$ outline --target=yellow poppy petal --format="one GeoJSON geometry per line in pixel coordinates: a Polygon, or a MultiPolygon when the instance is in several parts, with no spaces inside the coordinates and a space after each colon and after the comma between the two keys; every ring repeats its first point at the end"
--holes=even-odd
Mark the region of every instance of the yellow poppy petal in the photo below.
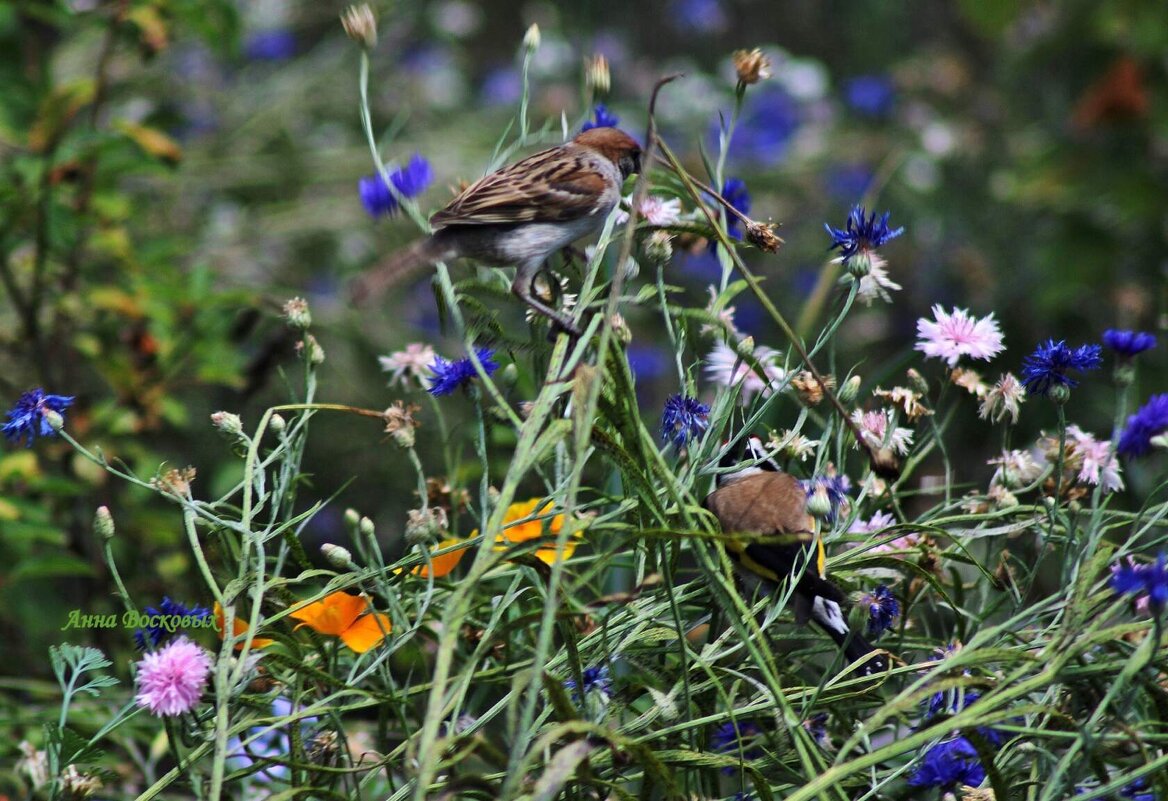
{"type": "MultiPolygon", "coordinates": [[[[446,576],[455,568],[470,546],[466,545],[461,548],[447,553],[432,557],[431,562],[434,577],[439,578],[446,576]]],[[[432,553],[445,549],[458,544],[463,541],[455,538],[449,538],[442,541],[432,549],[432,553]]],[[[424,564],[413,569],[412,574],[428,578],[431,570],[424,564]]]]}
{"type": "Polygon", "coordinates": [[[302,622],[295,628],[306,626],[322,634],[336,636],[340,635],[352,626],[360,614],[369,607],[369,599],[341,591],[337,591],[318,601],[291,612],[289,616],[302,622]]]}
{"type": "MultiPolygon", "coordinates": [[[[219,639],[223,641],[225,634],[225,615],[220,603],[215,601],[213,609],[217,624],[216,628],[219,639]]],[[[237,613],[233,620],[233,636],[238,638],[248,632],[248,627],[237,613]]],[[[251,642],[251,648],[261,648],[272,644],[276,641],[268,638],[254,637],[251,642]]],[[[235,650],[241,650],[244,642],[238,642],[234,646],[235,650]]]]}
{"type": "Polygon", "coordinates": [[[364,653],[379,644],[391,630],[390,618],[382,613],[373,612],[357,619],[353,624],[340,634],[342,641],[352,650],[357,653],[364,653]]]}
{"type": "MultiPolygon", "coordinates": [[[[544,504],[541,514],[550,511],[552,505],[546,504],[544,498],[532,498],[527,501],[516,503],[511,505],[504,517],[503,524],[502,539],[513,543],[527,541],[541,537],[544,532],[544,521],[540,519],[532,520],[518,524],[514,523],[532,515],[540,505],[544,504]]],[[[557,534],[562,527],[564,516],[558,513],[548,521],[548,530],[551,535],[557,534]]]]}
{"type": "MultiPolygon", "coordinates": [[[[557,550],[553,544],[552,546],[537,549],[534,555],[546,564],[551,565],[555,563],[557,550]]],[[[577,538],[571,536],[565,544],[562,554],[565,560],[571,558],[577,546],[577,538]]]]}

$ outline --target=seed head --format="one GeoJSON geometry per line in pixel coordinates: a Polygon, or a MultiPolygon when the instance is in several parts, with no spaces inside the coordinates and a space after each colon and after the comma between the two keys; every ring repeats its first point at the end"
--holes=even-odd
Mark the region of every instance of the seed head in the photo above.
{"type": "Polygon", "coordinates": [[[376,46],[378,37],[376,20],[372,10],[368,4],[363,3],[348,7],[341,16],[341,21],[346,34],[365,49],[369,50],[376,46]]]}
{"type": "Polygon", "coordinates": [[[596,54],[585,60],[585,76],[587,84],[596,95],[605,95],[609,92],[611,84],[610,68],[606,57],[602,54],[596,54]]]}
{"type": "Polygon", "coordinates": [[[750,50],[736,50],[732,56],[740,87],[751,85],[771,77],[771,70],[772,64],[769,58],[763,54],[760,49],[756,48],[750,50]]]}

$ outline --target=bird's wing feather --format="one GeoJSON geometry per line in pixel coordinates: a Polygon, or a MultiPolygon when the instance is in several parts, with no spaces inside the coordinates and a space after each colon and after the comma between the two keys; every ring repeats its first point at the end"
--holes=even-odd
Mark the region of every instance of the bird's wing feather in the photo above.
{"type": "Polygon", "coordinates": [[[444,208],[433,215],[430,221],[435,230],[454,225],[513,224],[531,222],[559,222],[580,218],[597,212],[609,183],[597,169],[594,158],[583,148],[567,145],[543,151],[484,177],[467,188],[444,208]]]}

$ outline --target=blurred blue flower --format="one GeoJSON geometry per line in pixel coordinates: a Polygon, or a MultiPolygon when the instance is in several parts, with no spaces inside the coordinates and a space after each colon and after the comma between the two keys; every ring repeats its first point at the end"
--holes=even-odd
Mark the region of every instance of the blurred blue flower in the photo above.
{"type": "Polygon", "coordinates": [[[730,20],[720,0],[674,0],[670,4],[667,17],[678,30],[685,32],[708,34],[720,33],[728,28],[730,20]]]}
{"type": "Polygon", "coordinates": [[[480,90],[480,96],[485,104],[491,106],[509,106],[518,104],[522,96],[522,79],[518,70],[512,66],[495,68],[489,71],[483,81],[480,90]]]}
{"type": "Polygon", "coordinates": [[[45,418],[46,410],[61,415],[74,402],[74,396],[47,394],[40,387],[22,394],[14,406],[7,413],[9,420],[0,429],[11,442],[18,443],[22,437],[27,437],[26,447],[30,447],[37,435],[44,436],[51,436],[56,432],[45,418]]]}
{"type": "MultiPolygon", "coordinates": [[[[289,758],[291,747],[289,736],[285,729],[277,727],[260,734],[267,726],[257,726],[248,730],[241,736],[233,736],[228,739],[226,763],[229,769],[235,771],[250,768],[258,762],[267,764],[250,776],[261,783],[286,779],[290,773],[287,764],[275,764],[270,761],[289,758]],[[242,741],[258,735],[256,739],[244,746],[242,741]]],[[[280,718],[293,714],[293,704],[286,698],[279,696],[272,701],[271,712],[273,717],[280,718]]],[[[307,717],[298,721],[303,738],[317,721],[317,717],[307,717]]]]}
{"type": "Polygon", "coordinates": [[[662,420],[662,437],[667,440],[672,439],[676,448],[680,449],[689,441],[699,438],[708,426],[709,406],[690,396],[675,393],[666,400],[662,420]]]}
{"type": "MultiPolygon", "coordinates": [[[[1126,785],[1120,790],[1119,795],[1114,797],[1118,801],[1156,801],[1156,795],[1153,789],[1149,787],[1146,779],[1142,777],[1126,785]]],[[[1084,785],[1080,785],[1075,788],[1076,795],[1085,794],[1094,788],[1084,785]]]]}
{"type": "MultiPolygon", "coordinates": [[[[605,699],[612,698],[612,683],[610,670],[607,665],[586,667],[581,673],[584,697],[593,692],[599,693],[605,699]]],[[[572,692],[573,699],[577,704],[581,703],[581,697],[577,690],[577,683],[572,677],[563,682],[564,688],[572,692]]]]}
{"type": "MultiPolygon", "coordinates": [[[[425,191],[434,178],[430,163],[418,154],[414,154],[405,166],[389,173],[389,180],[400,196],[407,198],[413,198],[425,191]]],[[[376,174],[359,179],[359,194],[366,211],[373,217],[395,213],[399,207],[398,200],[390,190],[381,176],[376,174]]]]}
{"type": "Polygon", "coordinates": [[[987,774],[978,759],[976,749],[970,741],[962,736],[936,744],[927,751],[922,762],[909,779],[909,785],[916,787],[936,787],[951,791],[960,785],[979,786],[987,774]]]}
{"type": "MultiPolygon", "coordinates": [[[[434,374],[431,385],[428,390],[431,395],[436,396],[451,394],[458,388],[467,386],[478,376],[471,358],[465,357],[451,362],[437,355],[429,368],[434,374]]],[[[495,372],[499,365],[494,360],[494,351],[489,348],[476,348],[475,353],[485,372],[488,376],[495,372]]]]}
{"type": "Polygon", "coordinates": [[[291,58],[296,54],[297,42],[295,34],[287,29],[277,28],[258,32],[248,35],[244,43],[244,56],[251,61],[281,61],[291,58]]]}
{"type": "Polygon", "coordinates": [[[844,101],[851,109],[863,115],[875,117],[885,116],[891,109],[896,99],[894,85],[887,75],[864,75],[848,79],[844,85],[844,101]]]}
{"type": "Polygon", "coordinates": [[[905,232],[903,227],[892,230],[887,223],[891,212],[885,212],[878,221],[875,211],[868,217],[863,206],[856,205],[851,210],[844,229],[835,229],[825,223],[825,228],[833,240],[829,251],[838,248],[845,264],[855,255],[862,251],[873,250],[905,232]]]}
{"type": "MultiPolygon", "coordinates": [[[[944,691],[935,693],[930,699],[925,718],[926,722],[938,714],[955,715],[976,702],[980,697],[980,693],[973,690],[964,690],[960,688],[954,688],[944,691]]],[[[991,727],[982,726],[976,728],[977,733],[993,746],[1000,746],[1006,739],[1006,734],[991,727]]]]}
{"type": "MultiPolygon", "coordinates": [[[[784,159],[789,144],[802,122],[800,108],[796,100],[779,84],[768,84],[757,91],[749,93],[737,123],[731,143],[729,157],[736,163],[746,162],[773,167],[784,159]]],[[[715,144],[718,140],[719,128],[716,122],[712,128],[711,139],[715,144]]]]}
{"type": "MultiPolygon", "coordinates": [[[[721,190],[721,195],[732,206],[744,215],[749,215],[751,207],[751,198],[744,181],[738,178],[729,178],[724,183],[721,190]]],[[[727,213],[727,232],[732,238],[741,239],[741,223],[736,216],[727,213]]]]}
{"type": "Polygon", "coordinates": [[[892,630],[894,622],[900,612],[899,604],[889,588],[884,585],[879,585],[874,592],[864,598],[863,602],[870,612],[867,624],[867,633],[870,638],[876,639],[885,631],[892,630]]]}
{"type": "MultiPolygon", "coordinates": [[[[762,749],[757,747],[747,747],[740,749],[742,742],[758,736],[762,733],[760,726],[753,721],[732,721],[720,725],[715,729],[710,738],[710,749],[715,752],[722,753],[732,752],[736,754],[740,753],[743,760],[754,760],[764,755],[762,749]]],[[[722,771],[725,775],[735,772],[733,767],[724,767],[722,771]]]]}
{"type": "Polygon", "coordinates": [[[1168,431],[1168,394],[1153,395],[1135,414],[1130,416],[1119,440],[1118,452],[1129,457],[1145,456],[1152,448],[1151,439],[1156,436],[1168,431]]]}
{"type": "Polygon", "coordinates": [[[819,712],[814,714],[809,718],[802,721],[802,725],[804,729],[812,738],[816,743],[825,748],[830,747],[831,742],[827,730],[828,713],[824,712],[819,712]]]}
{"type": "MultiPolygon", "coordinates": [[[[203,620],[211,615],[211,611],[208,607],[190,606],[172,600],[166,595],[158,607],[145,607],[144,614],[148,616],[172,616],[176,618],[187,617],[203,620]]],[[[133,637],[139,650],[145,650],[156,647],[172,638],[176,632],[168,631],[165,627],[158,625],[135,630],[133,637]]]]}
{"type": "Polygon", "coordinates": [[[1116,593],[1124,595],[1134,595],[1146,597],[1148,604],[1156,615],[1163,610],[1168,602],[1168,555],[1162,550],[1153,564],[1140,564],[1129,559],[1127,564],[1112,565],[1111,587],[1116,593]]]}
{"type": "Polygon", "coordinates": [[[1053,386],[1059,385],[1074,388],[1079,382],[1066,374],[1071,370],[1080,372],[1099,368],[1101,364],[1101,347],[1097,345],[1083,345],[1074,349],[1069,348],[1063,340],[1056,342],[1051,338],[1046,343],[1040,344],[1032,354],[1024,358],[1022,372],[1023,383],[1029,394],[1047,395],[1053,386]]]}
{"type": "Polygon", "coordinates": [[[587,131],[595,128],[612,127],[617,127],[619,124],[619,117],[609,112],[605,104],[597,104],[594,109],[594,116],[593,120],[586,121],[582,127],[582,131],[587,131]]]}
{"type": "Polygon", "coordinates": [[[837,200],[850,201],[863,196],[874,179],[875,174],[871,168],[862,164],[839,164],[831,167],[827,170],[825,185],[830,196],[837,200]]]}
{"type": "Polygon", "coordinates": [[[1108,329],[1104,333],[1102,339],[1104,344],[1123,358],[1130,358],[1156,346],[1157,342],[1156,337],[1150,333],[1125,330],[1108,329]]]}
{"type": "Polygon", "coordinates": [[[670,363],[671,357],[661,347],[632,343],[627,350],[626,357],[633,376],[640,381],[647,381],[663,376],[670,363]]]}

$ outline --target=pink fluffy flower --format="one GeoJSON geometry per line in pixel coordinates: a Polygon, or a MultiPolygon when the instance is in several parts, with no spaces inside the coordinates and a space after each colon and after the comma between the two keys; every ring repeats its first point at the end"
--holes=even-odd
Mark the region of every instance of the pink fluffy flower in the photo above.
{"type": "Polygon", "coordinates": [[[137,665],[137,673],[139,692],[135,699],[138,705],[146,708],[155,716],[175,716],[191,711],[199,700],[211,669],[212,662],[210,654],[202,648],[184,637],[177,639],[158,651],[146,654],[137,665]]]}
{"type": "Polygon", "coordinates": [[[435,351],[430,345],[419,343],[409,343],[404,350],[394,352],[387,356],[379,356],[379,362],[382,370],[390,373],[389,386],[393,387],[400,383],[403,388],[410,389],[410,379],[414,379],[421,387],[423,378],[429,379],[432,375],[429,365],[435,361],[435,351]]]}
{"type": "Polygon", "coordinates": [[[1004,349],[1003,336],[992,313],[981,320],[971,315],[965,310],[956,308],[950,313],[945,312],[939,304],[932,307],[935,321],[922,318],[918,320],[918,342],[915,349],[924,353],[927,357],[944,359],[950,367],[954,367],[961,356],[966,355],[977,359],[990,360],[1004,349]]]}
{"type": "Polygon", "coordinates": [[[740,358],[736,351],[723,342],[718,342],[706,358],[705,370],[708,380],[722,386],[729,387],[742,383],[740,402],[745,406],[755,394],[762,393],[765,398],[786,379],[786,371],[775,363],[781,354],[775,350],[761,346],[754,349],[753,355],[763,374],[762,376],[750,365],[740,358]]]}
{"type": "Polygon", "coordinates": [[[854,410],[850,418],[859,430],[866,444],[877,449],[888,447],[898,454],[906,455],[913,438],[913,431],[908,428],[889,426],[893,416],[891,410],[884,409],[875,411],[864,412],[860,410],[854,410]]]}
{"type": "Polygon", "coordinates": [[[1069,425],[1067,429],[1067,435],[1071,442],[1075,456],[1082,460],[1078,476],[1080,482],[1101,486],[1106,493],[1124,489],[1124,483],[1119,474],[1119,467],[1116,455],[1111,452],[1110,441],[1099,441],[1092,435],[1084,431],[1076,425],[1069,425]]]}
{"type": "Polygon", "coordinates": [[[851,526],[848,530],[848,533],[866,534],[880,531],[897,523],[892,514],[877,511],[873,515],[870,520],[866,521],[859,519],[853,522],[851,526]]]}

